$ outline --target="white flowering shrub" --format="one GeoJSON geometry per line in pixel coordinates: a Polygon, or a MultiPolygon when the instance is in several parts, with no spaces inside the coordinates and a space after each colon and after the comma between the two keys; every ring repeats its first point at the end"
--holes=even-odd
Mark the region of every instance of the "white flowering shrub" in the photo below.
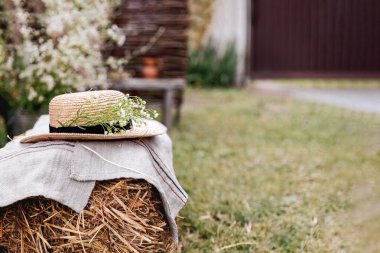
{"type": "Polygon", "coordinates": [[[64,92],[85,90],[95,86],[107,86],[107,68],[120,68],[123,63],[123,59],[116,59],[112,58],[104,59],[101,52],[106,43],[113,43],[119,46],[123,45],[125,37],[121,29],[110,23],[110,16],[120,0],[40,0],[43,5],[43,11],[36,13],[29,12],[26,7],[28,0],[0,0],[0,5],[6,1],[11,2],[12,8],[1,6],[4,10],[8,24],[7,29],[0,32],[0,95],[14,108],[21,108],[33,111],[45,108],[50,99],[56,95],[64,92]],[[11,27],[17,27],[11,31],[11,27]]]}

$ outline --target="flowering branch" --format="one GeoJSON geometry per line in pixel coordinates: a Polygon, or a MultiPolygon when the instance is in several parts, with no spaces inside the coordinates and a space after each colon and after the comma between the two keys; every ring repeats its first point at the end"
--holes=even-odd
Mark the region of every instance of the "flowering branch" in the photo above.
{"type": "Polygon", "coordinates": [[[74,91],[83,91],[93,87],[107,88],[108,82],[107,74],[108,69],[121,68],[120,64],[111,65],[104,59],[101,51],[105,43],[113,43],[119,46],[125,42],[125,33],[115,25],[111,24],[110,17],[115,7],[120,4],[120,0],[38,0],[40,11],[32,12],[27,8],[28,0],[0,0],[0,5],[5,12],[0,15],[7,15],[8,25],[0,28],[0,91],[12,107],[26,109],[30,111],[40,110],[46,107],[51,98],[59,94],[74,91]]]}

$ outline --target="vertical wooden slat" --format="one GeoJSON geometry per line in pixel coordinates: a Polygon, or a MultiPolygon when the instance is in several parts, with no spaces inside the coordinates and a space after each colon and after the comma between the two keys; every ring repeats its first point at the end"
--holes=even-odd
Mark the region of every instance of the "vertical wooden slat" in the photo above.
{"type": "MultiPolygon", "coordinates": [[[[285,27],[278,25],[277,33],[279,34],[279,38],[277,43],[278,45],[277,49],[279,52],[278,62],[278,66],[276,66],[276,69],[279,69],[279,66],[283,66],[287,63],[286,58],[288,58],[280,53],[282,52],[288,48],[287,43],[287,36],[289,32],[285,27]]],[[[278,10],[276,14],[276,15],[278,19],[278,24],[282,24],[284,22],[282,21],[286,19],[286,8],[287,2],[285,1],[280,1],[278,4],[278,10]]],[[[272,38],[275,39],[277,38],[272,38]]]]}
{"type": "Polygon", "coordinates": [[[349,15],[348,12],[349,11],[347,1],[343,1],[341,2],[340,13],[340,24],[339,35],[340,38],[338,46],[338,63],[343,69],[347,69],[348,65],[348,61],[346,59],[345,61],[344,50],[343,50],[347,45],[347,35],[346,37],[348,27],[349,25],[346,21],[345,23],[344,16],[349,15]]]}
{"type": "Polygon", "coordinates": [[[300,53],[300,41],[301,35],[299,29],[299,17],[298,0],[289,0],[290,5],[288,11],[288,15],[289,17],[292,21],[292,29],[288,36],[289,40],[288,42],[290,46],[292,43],[294,47],[298,49],[293,51],[293,60],[290,61],[290,66],[292,66],[292,68],[298,68],[298,66],[297,66],[300,61],[299,57],[300,53]]]}
{"type": "Polygon", "coordinates": [[[340,30],[338,20],[339,15],[340,11],[340,8],[339,8],[341,0],[336,0],[338,1],[329,1],[330,7],[329,6],[330,16],[328,21],[332,24],[328,25],[330,28],[330,39],[327,38],[327,42],[330,46],[328,63],[329,63],[328,67],[325,69],[331,69],[336,72],[337,60],[336,54],[338,51],[337,43],[340,40],[337,35],[339,30],[340,30]]]}
{"type": "MultiPolygon", "coordinates": [[[[378,12],[376,11],[380,9],[380,1],[372,1],[372,14],[371,16],[373,21],[372,21],[370,25],[376,27],[377,27],[377,31],[372,33],[371,32],[372,47],[369,49],[373,55],[374,54],[379,60],[380,56],[380,48],[378,42],[379,40],[380,42],[380,16],[378,12]]],[[[369,60],[370,64],[372,68],[380,69],[380,62],[378,62],[374,67],[370,59],[369,60]]]]}
{"type": "Polygon", "coordinates": [[[358,69],[359,67],[360,56],[363,56],[363,51],[362,53],[361,51],[359,55],[360,44],[361,29],[364,29],[364,27],[361,27],[360,20],[359,12],[360,10],[360,2],[356,1],[351,1],[352,10],[351,19],[353,30],[352,28],[352,33],[350,37],[350,39],[352,42],[352,47],[356,49],[351,52],[353,57],[352,56],[352,61],[350,61],[350,70],[358,69]]]}
{"type": "Polygon", "coordinates": [[[309,45],[307,59],[308,57],[309,67],[308,71],[310,71],[317,68],[317,64],[315,60],[311,56],[311,52],[314,51],[318,50],[318,33],[319,35],[318,28],[318,18],[320,14],[319,9],[319,3],[316,1],[311,1],[310,5],[311,13],[310,18],[311,16],[310,22],[310,26],[315,27],[314,29],[309,29],[310,33],[310,40],[309,45]]]}
{"type": "Polygon", "coordinates": [[[333,5],[335,1],[324,0],[324,5],[326,6],[325,13],[326,11],[326,16],[324,20],[322,21],[323,23],[322,29],[325,29],[323,38],[322,39],[324,45],[325,51],[320,55],[324,56],[323,59],[323,70],[330,69],[331,69],[331,65],[330,67],[331,61],[332,52],[331,47],[333,38],[332,34],[333,22],[332,18],[333,16],[333,5]]]}
{"type": "Polygon", "coordinates": [[[309,6],[304,6],[302,5],[304,4],[300,3],[301,10],[304,10],[300,13],[302,13],[302,24],[301,22],[302,38],[301,45],[302,51],[300,52],[302,57],[301,67],[302,71],[307,71],[308,69],[308,46],[310,42],[309,40],[309,36],[310,32],[309,31],[308,26],[310,23],[310,11],[308,7],[309,6]]]}
{"type": "MultiPolygon", "coordinates": [[[[371,37],[370,32],[370,28],[369,30],[368,25],[366,25],[365,32],[365,37],[364,46],[363,50],[365,55],[363,63],[363,68],[368,69],[366,68],[370,68],[369,60],[370,58],[369,53],[370,55],[369,48],[370,48],[374,45],[372,45],[372,40],[371,39],[367,39],[371,37]]],[[[364,23],[367,24],[371,24],[372,16],[373,15],[372,12],[373,3],[369,1],[368,5],[364,6],[364,11],[368,13],[369,14],[364,17],[364,23]]]]}
{"type": "MultiPolygon", "coordinates": [[[[289,48],[293,47],[297,40],[293,37],[295,34],[294,13],[294,0],[289,0],[286,6],[286,18],[285,22],[289,22],[290,25],[286,25],[284,22],[280,25],[287,31],[286,38],[286,44],[287,48],[289,48]]],[[[292,57],[294,59],[290,59],[287,55],[283,55],[285,61],[288,67],[293,67],[292,65],[295,63],[296,53],[294,50],[292,57]]]]}
{"type": "Polygon", "coordinates": [[[365,12],[366,12],[370,13],[364,17],[365,27],[365,40],[364,49],[366,57],[364,57],[363,67],[366,69],[371,68],[370,59],[371,50],[369,49],[376,47],[374,43],[373,44],[374,40],[370,38],[372,37],[370,27],[374,24],[373,19],[373,17],[377,14],[373,12],[373,9],[374,5],[372,1],[369,1],[367,6],[366,4],[365,8],[365,12]]]}
{"type": "Polygon", "coordinates": [[[326,13],[327,13],[325,4],[324,0],[319,0],[316,2],[318,2],[320,10],[318,18],[318,26],[316,27],[318,32],[317,41],[317,51],[313,53],[312,51],[311,53],[311,57],[316,60],[317,65],[316,70],[319,71],[323,71],[324,61],[324,57],[323,57],[326,53],[326,49],[323,40],[324,29],[323,22],[327,18],[326,13]]]}

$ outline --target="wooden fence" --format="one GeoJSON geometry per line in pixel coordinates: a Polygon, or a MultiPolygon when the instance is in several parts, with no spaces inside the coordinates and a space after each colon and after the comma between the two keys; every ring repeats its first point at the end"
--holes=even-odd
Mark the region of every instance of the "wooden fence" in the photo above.
{"type": "Polygon", "coordinates": [[[252,40],[251,73],[253,77],[366,77],[380,77],[380,0],[252,0],[252,11],[252,40]]]}
{"type": "Polygon", "coordinates": [[[142,61],[143,57],[153,57],[157,59],[159,67],[159,77],[164,78],[173,78],[184,77],[186,73],[187,43],[187,30],[189,18],[187,1],[183,0],[123,0],[122,5],[114,18],[115,22],[127,32],[127,37],[126,42],[123,48],[113,49],[111,53],[115,55],[125,55],[124,51],[136,52],[141,49],[145,50],[146,45],[153,44],[147,51],[133,58],[127,68],[136,78],[141,76],[142,61]],[[157,40],[155,43],[150,42],[157,40]]]}

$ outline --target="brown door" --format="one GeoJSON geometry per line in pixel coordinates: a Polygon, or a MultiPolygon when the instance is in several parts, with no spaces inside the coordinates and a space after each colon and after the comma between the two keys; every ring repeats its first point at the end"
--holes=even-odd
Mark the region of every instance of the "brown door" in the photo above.
{"type": "Polygon", "coordinates": [[[380,0],[253,0],[252,9],[252,40],[251,73],[253,77],[356,77],[380,77],[380,0]]]}

